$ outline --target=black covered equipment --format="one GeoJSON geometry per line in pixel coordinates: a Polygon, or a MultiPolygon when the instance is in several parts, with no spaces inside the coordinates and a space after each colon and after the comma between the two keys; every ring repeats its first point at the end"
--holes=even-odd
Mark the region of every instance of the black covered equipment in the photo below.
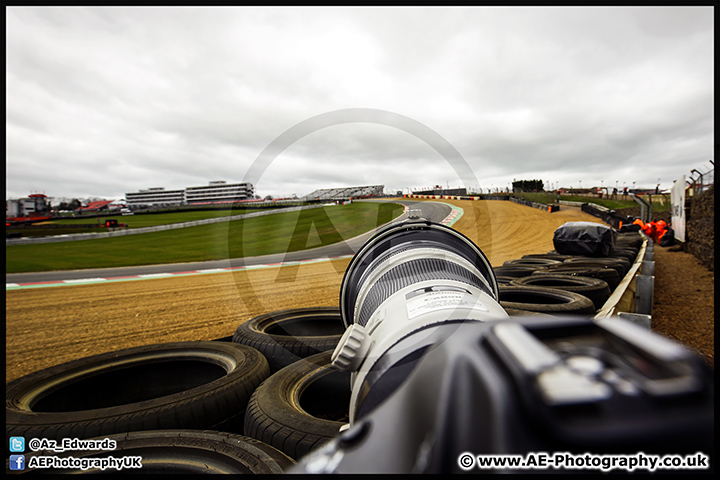
{"type": "Polygon", "coordinates": [[[591,222],[567,222],[554,231],[553,243],[556,251],[561,254],[574,255],[581,255],[597,257],[604,257],[610,255],[613,251],[615,245],[616,233],[611,227],[591,222]]]}

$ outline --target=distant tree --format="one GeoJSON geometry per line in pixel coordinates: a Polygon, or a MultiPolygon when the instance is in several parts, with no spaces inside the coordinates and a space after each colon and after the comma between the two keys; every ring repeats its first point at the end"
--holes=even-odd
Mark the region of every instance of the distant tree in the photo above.
{"type": "Polygon", "coordinates": [[[69,210],[69,207],[67,202],[64,201],[60,203],[58,207],[58,210],[69,210]]]}
{"type": "Polygon", "coordinates": [[[68,206],[69,211],[70,210],[76,210],[81,207],[82,204],[81,203],[78,199],[72,199],[68,206]]]}
{"type": "Polygon", "coordinates": [[[514,181],[512,184],[514,192],[525,192],[544,191],[544,185],[542,180],[522,180],[518,181],[514,181]]]}

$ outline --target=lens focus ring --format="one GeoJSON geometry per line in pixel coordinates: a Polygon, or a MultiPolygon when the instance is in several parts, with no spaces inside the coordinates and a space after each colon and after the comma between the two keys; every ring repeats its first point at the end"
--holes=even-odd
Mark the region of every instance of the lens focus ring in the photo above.
{"type": "Polygon", "coordinates": [[[452,280],[472,285],[491,295],[492,293],[481,279],[465,268],[455,263],[440,259],[420,258],[400,264],[383,275],[371,288],[362,303],[356,323],[365,326],[380,304],[396,292],[408,286],[430,280],[452,280]]]}

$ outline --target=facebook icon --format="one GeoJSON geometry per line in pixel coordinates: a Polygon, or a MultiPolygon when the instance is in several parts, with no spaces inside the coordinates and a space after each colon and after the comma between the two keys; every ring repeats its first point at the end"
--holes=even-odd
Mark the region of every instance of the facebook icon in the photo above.
{"type": "Polygon", "coordinates": [[[9,458],[9,464],[10,470],[24,470],[25,466],[25,459],[24,455],[11,455],[9,458]]]}

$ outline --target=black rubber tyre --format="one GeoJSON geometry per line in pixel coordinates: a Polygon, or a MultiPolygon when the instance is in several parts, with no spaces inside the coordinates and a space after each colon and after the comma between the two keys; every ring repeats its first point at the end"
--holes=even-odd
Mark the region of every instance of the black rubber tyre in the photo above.
{"type": "Polygon", "coordinates": [[[530,266],[534,267],[546,265],[557,264],[562,263],[562,261],[558,259],[542,258],[534,257],[536,258],[525,258],[509,260],[503,263],[503,267],[512,266],[530,266]]]}
{"type": "Polygon", "coordinates": [[[509,277],[522,277],[531,275],[537,270],[538,266],[522,265],[524,266],[504,266],[493,268],[494,273],[496,276],[509,277]]]}
{"type": "Polygon", "coordinates": [[[638,233],[634,233],[632,234],[626,234],[628,235],[622,234],[618,235],[615,241],[616,245],[620,244],[627,245],[631,246],[635,248],[640,248],[643,242],[642,236],[638,233]]]}
{"type": "Polygon", "coordinates": [[[523,310],[512,308],[506,308],[505,310],[507,314],[511,317],[541,317],[539,318],[556,317],[558,316],[545,313],[533,312],[534,311],[523,310]]]}
{"type": "Polygon", "coordinates": [[[544,287],[501,285],[499,289],[499,295],[500,305],[506,309],[513,309],[557,315],[568,315],[591,316],[596,312],[591,300],[582,295],[571,292],[544,287]]]}
{"type": "Polygon", "coordinates": [[[228,342],[232,342],[233,336],[233,335],[223,337],[214,339],[212,341],[228,342]]]}
{"type": "Polygon", "coordinates": [[[514,279],[510,284],[516,286],[534,286],[554,288],[584,295],[592,301],[596,310],[600,309],[608,299],[611,293],[608,284],[603,280],[597,278],[574,276],[548,275],[533,275],[533,276],[514,279]]]}
{"type": "Polygon", "coordinates": [[[345,330],[338,307],[314,307],[310,308],[290,309],[264,314],[253,318],[240,325],[233,336],[233,342],[244,344],[253,347],[262,353],[267,358],[271,372],[277,372],[282,368],[299,360],[323,351],[334,350],[345,330]]]}
{"type": "Polygon", "coordinates": [[[618,234],[615,243],[617,245],[629,245],[636,248],[640,248],[643,242],[643,240],[639,233],[630,233],[624,234],[618,234]]]}
{"type": "Polygon", "coordinates": [[[555,253],[545,253],[541,254],[531,254],[523,255],[520,259],[531,259],[536,258],[556,260],[561,261],[561,262],[569,258],[572,258],[572,255],[566,255],[555,253]]]}
{"type": "Polygon", "coordinates": [[[610,256],[610,258],[621,258],[625,259],[632,265],[637,258],[638,250],[633,248],[616,248],[610,256]]]}
{"type": "Polygon", "coordinates": [[[616,244],[615,247],[609,256],[621,256],[627,258],[632,264],[632,262],[641,248],[623,244],[616,244]]]}
{"type": "Polygon", "coordinates": [[[500,284],[508,284],[512,282],[516,277],[504,276],[496,276],[497,283],[500,284]]]}
{"type": "Polygon", "coordinates": [[[297,460],[318,446],[336,436],[340,427],[349,422],[350,386],[350,373],[335,370],[329,365],[332,352],[326,351],[303,359],[270,376],[253,394],[247,408],[245,420],[245,435],[255,438],[271,445],[297,460]]]}
{"type": "Polygon", "coordinates": [[[240,435],[214,431],[178,430],[156,430],[103,436],[96,440],[108,439],[116,442],[116,448],[111,451],[71,451],[59,453],[54,451],[41,451],[25,454],[26,466],[33,456],[47,456],[85,458],[103,458],[111,455],[116,458],[127,457],[142,457],[140,469],[130,468],[119,470],[112,468],[102,470],[98,468],[84,470],[80,469],[25,469],[29,473],[70,473],[74,474],[89,473],[191,474],[206,473],[231,474],[283,474],[296,463],[291,458],[274,448],[255,439],[240,435]]]}
{"type": "Polygon", "coordinates": [[[597,258],[579,256],[575,258],[566,260],[564,264],[581,265],[596,267],[612,268],[616,270],[620,279],[624,278],[627,272],[630,268],[630,264],[626,259],[622,258],[605,257],[597,258]]]}
{"type": "Polygon", "coordinates": [[[541,270],[537,270],[533,275],[566,275],[599,278],[605,281],[608,285],[611,292],[616,289],[620,282],[620,277],[617,270],[611,268],[607,268],[578,263],[565,262],[561,265],[547,267],[541,270]]]}
{"type": "Polygon", "coordinates": [[[109,434],[158,429],[186,429],[240,431],[246,406],[253,391],[270,374],[266,359],[255,349],[242,345],[225,342],[199,341],[149,345],[96,355],[41,370],[9,382],[6,387],[6,435],[30,438],[88,438],[109,434]]]}

